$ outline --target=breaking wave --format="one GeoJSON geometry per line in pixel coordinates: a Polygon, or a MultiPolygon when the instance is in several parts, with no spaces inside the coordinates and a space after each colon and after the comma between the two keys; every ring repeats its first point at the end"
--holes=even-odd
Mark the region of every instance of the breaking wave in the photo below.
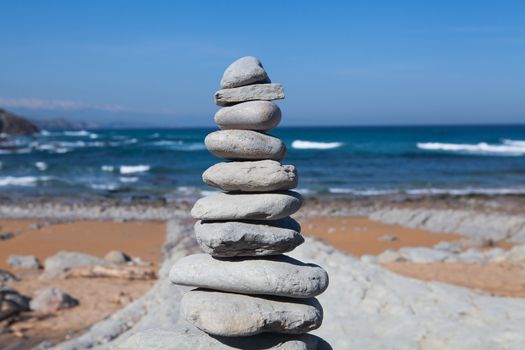
{"type": "Polygon", "coordinates": [[[298,140],[294,140],[292,143],[292,148],[297,149],[332,149],[340,147],[344,144],[340,142],[318,142],[312,141],[298,140]]]}
{"type": "Polygon", "coordinates": [[[486,155],[497,156],[521,156],[525,155],[525,141],[503,140],[502,144],[490,144],[483,142],[475,144],[466,144],[444,143],[431,142],[423,143],[417,143],[417,148],[425,150],[450,152],[464,154],[486,155]]]}

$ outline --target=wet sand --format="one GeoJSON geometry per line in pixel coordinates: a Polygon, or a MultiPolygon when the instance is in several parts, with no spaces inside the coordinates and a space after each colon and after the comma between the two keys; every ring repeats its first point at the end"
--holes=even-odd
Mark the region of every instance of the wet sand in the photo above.
{"type": "Polygon", "coordinates": [[[388,249],[392,249],[396,250],[405,247],[430,247],[442,241],[454,242],[460,240],[462,236],[452,233],[435,233],[419,229],[414,229],[372,221],[365,217],[308,217],[300,221],[302,226],[302,231],[304,235],[317,237],[343,251],[351,254],[357,256],[368,254],[373,255],[377,255],[388,249]],[[385,240],[384,236],[389,236],[395,240],[385,240]]]}
{"type": "Polygon", "coordinates": [[[160,249],[165,239],[165,222],[144,222],[140,221],[124,222],[100,221],[79,221],[66,223],[50,224],[38,229],[31,229],[30,225],[40,222],[32,220],[4,220],[0,220],[1,232],[12,232],[17,233],[14,238],[0,242],[0,269],[8,269],[6,259],[8,255],[35,255],[43,263],[45,259],[61,250],[77,251],[102,257],[111,250],[121,250],[134,257],[139,257],[145,261],[157,264],[160,257],[160,249]]]}

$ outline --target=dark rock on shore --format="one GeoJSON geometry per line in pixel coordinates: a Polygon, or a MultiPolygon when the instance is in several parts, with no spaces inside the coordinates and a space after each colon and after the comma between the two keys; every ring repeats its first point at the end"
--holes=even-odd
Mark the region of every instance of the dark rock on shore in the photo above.
{"type": "Polygon", "coordinates": [[[39,132],[38,126],[37,128],[32,122],[25,118],[14,114],[0,108],[0,133],[12,135],[31,135],[39,132]]]}

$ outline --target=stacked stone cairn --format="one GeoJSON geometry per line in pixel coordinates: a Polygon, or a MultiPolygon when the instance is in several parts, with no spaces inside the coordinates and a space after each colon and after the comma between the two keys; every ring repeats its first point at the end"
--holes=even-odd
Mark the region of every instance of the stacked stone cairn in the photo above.
{"type": "Polygon", "coordinates": [[[225,192],[202,198],[195,203],[190,215],[198,220],[195,226],[196,239],[206,254],[196,254],[180,259],[170,271],[170,281],[179,285],[197,287],[184,295],[181,302],[182,313],[187,321],[216,339],[223,339],[225,343],[235,343],[237,348],[255,349],[256,343],[274,344],[266,348],[291,349],[316,349],[317,338],[306,333],[319,327],[323,317],[322,307],[315,297],[328,287],[328,275],[321,267],[296,260],[283,254],[291,251],[304,242],[298,223],[290,217],[301,207],[303,200],[300,193],[289,191],[297,186],[298,178],[295,167],[278,163],[286,156],[286,147],[281,140],[266,133],[278,125],[281,119],[280,107],[270,101],[285,98],[281,84],[272,84],[258,58],[247,56],[237,60],[227,68],[221,81],[221,90],[215,93],[215,103],[223,107],[215,114],[215,122],[221,130],[210,133],[205,140],[206,147],[213,155],[227,160],[209,167],[203,174],[204,182],[225,192]]]}

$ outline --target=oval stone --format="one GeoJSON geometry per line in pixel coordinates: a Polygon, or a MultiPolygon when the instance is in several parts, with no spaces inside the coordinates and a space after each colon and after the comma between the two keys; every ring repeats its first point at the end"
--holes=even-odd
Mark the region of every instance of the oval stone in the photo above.
{"type": "Polygon", "coordinates": [[[262,193],[247,194],[237,193],[222,193],[205,197],[198,200],[194,205],[191,211],[192,218],[202,220],[274,220],[283,218],[291,215],[300,209],[303,199],[299,193],[291,191],[282,191],[284,192],[262,193]]]}
{"type": "Polygon", "coordinates": [[[233,337],[238,336],[249,336],[267,332],[277,333],[300,334],[319,328],[323,318],[323,310],[317,299],[313,298],[298,300],[283,298],[264,298],[252,296],[201,290],[193,290],[185,294],[181,301],[181,310],[186,320],[205,332],[213,335],[233,337]]]}
{"type": "Polygon", "coordinates": [[[225,106],[248,101],[263,100],[269,101],[279,99],[283,99],[285,96],[284,90],[281,84],[254,84],[256,85],[251,85],[228,89],[223,89],[216,92],[214,96],[216,105],[225,106]]]}
{"type": "Polygon", "coordinates": [[[289,217],[284,219],[273,221],[262,221],[240,222],[236,221],[222,222],[214,222],[198,221],[195,225],[195,232],[197,240],[204,252],[216,257],[253,256],[260,256],[280,254],[291,251],[304,242],[304,238],[300,235],[300,225],[293,219],[289,217]]]}
{"type": "Polygon", "coordinates": [[[263,131],[267,131],[276,127],[281,120],[281,110],[277,105],[269,101],[249,101],[229,107],[223,107],[216,112],[214,119],[219,128],[224,130],[231,129],[241,129],[263,131]]]}
{"type": "Polygon", "coordinates": [[[261,62],[256,57],[250,56],[246,56],[241,58],[240,58],[229,65],[226,69],[221,80],[221,88],[226,89],[238,87],[246,85],[261,83],[269,83],[271,82],[261,62]]]}
{"type": "Polygon", "coordinates": [[[220,130],[208,134],[205,139],[205,143],[208,150],[217,157],[233,160],[261,160],[265,159],[278,160],[282,160],[286,155],[286,147],[282,141],[275,137],[258,132],[249,130],[220,130]]]}
{"type": "Polygon", "coordinates": [[[292,165],[281,165],[279,162],[271,160],[263,160],[261,161],[227,162],[218,163],[212,166],[205,171],[202,176],[204,182],[209,185],[219,188],[225,191],[260,192],[268,192],[282,190],[289,190],[297,187],[298,179],[296,168],[292,165]]]}
{"type": "Polygon", "coordinates": [[[309,298],[321,294],[328,286],[328,276],[325,270],[314,264],[307,264],[287,256],[283,255],[253,258],[224,258],[218,259],[206,254],[194,254],[183,258],[177,261],[170,271],[170,281],[176,284],[236,293],[280,296],[296,298],[309,298]]]}

